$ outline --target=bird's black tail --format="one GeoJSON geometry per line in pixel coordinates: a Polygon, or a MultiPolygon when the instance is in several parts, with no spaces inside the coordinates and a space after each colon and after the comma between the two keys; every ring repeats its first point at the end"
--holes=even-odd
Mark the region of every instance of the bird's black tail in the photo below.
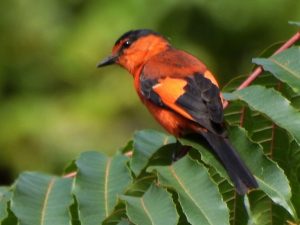
{"type": "Polygon", "coordinates": [[[208,131],[209,132],[203,132],[201,133],[211,147],[215,155],[222,164],[227,171],[229,176],[234,184],[238,193],[242,195],[246,194],[249,189],[253,189],[258,187],[258,183],[245,164],[231,145],[228,140],[228,139],[208,131]]]}

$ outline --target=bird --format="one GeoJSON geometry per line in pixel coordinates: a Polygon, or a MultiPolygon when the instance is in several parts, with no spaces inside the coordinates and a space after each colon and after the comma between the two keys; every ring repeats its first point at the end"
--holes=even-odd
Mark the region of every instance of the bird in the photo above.
{"type": "Polygon", "coordinates": [[[238,194],[243,195],[254,189],[258,188],[258,184],[255,178],[229,141],[224,120],[223,105],[223,100],[217,79],[204,63],[191,54],[173,47],[165,36],[159,33],[149,29],[137,29],[128,31],[118,38],[113,47],[110,55],[98,63],[96,67],[101,67],[116,64],[124,68],[133,76],[135,89],[142,102],[158,122],[168,132],[178,138],[187,136],[191,134],[197,134],[208,143],[210,150],[224,167],[233,183],[238,194]]]}

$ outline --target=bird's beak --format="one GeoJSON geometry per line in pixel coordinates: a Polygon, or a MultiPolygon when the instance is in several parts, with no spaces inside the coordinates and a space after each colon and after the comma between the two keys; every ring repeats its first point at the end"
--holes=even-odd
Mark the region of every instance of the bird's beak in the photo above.
{"type": "Polygon", "coordinates": [[[105,58],[97,64],[98,69],[100,67],[101,67],[113,64],[115,64],[117,60],[118,56],[114,55],[110,55],[112,56],[109,56],[105,58]]]}

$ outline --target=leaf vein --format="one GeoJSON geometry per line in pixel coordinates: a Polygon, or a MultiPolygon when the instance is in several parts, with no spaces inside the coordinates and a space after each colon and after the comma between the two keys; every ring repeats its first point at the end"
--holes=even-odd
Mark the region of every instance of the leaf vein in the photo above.
{"type": "Polygon", "coordinates": [[[272,61],[280,67],[287,71],[292,75],[298,79],[300,79],[300,76],[294,71],[282,64],[280,62],[273,58],[273,60],[271,57],[271,61],[272,61]]]}
{"type": "Polygon", "coordinates": [[[176,180],[183,189],[185,192],[196,206],[197,206],[202,213],[202,214],[208,223],[213,225],[212,221],[210,221],[210,220],[206,215],[201,208],[193,198],[193,197],[190,192],[189,192],[187,188],[181,180],[177,175],[173,167],[174,166],[169,166],[169,169],[171,173],[176,180]]]}
{"type": "Polygon", "coordinates": [[[48,185],[44,200],[41,213],[41,225],[43,225],[44,224],[46,212],[47,206],[49,199],[50,194],[53,188],[53,186],[55,182],[55,178],[53,178],[49,181],[48,185]]]}
{"type": "Polygon", "coordinates": [[[112,159],[110,158],[108,158],[106,165],[105,172],[105,176],[104,189],[104,193],[105,209],[105,216],[108,217],[109,215],[109,207],[108,200],[109,202],[108,193],[108,189],[109,173],[112,159]]]}
{"type": "Polygon", "coordinates": [[[154,225],[156,223],[154,223],[150,213],[147,208],[143,199],[144,198],[140,198],[141,204],[146,214],[149,218],[149,220],[152,222],[150,223],[154,225]]]}

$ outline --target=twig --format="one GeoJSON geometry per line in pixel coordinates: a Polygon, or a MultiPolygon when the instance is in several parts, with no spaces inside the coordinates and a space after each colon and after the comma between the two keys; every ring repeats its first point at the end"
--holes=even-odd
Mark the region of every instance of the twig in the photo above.
{"type": "Polygon", "coordinates": [[[123,154],[128,157],[132,157],[133,153],[133,150],[131,150],[125,153],[123,154]]]}
{"type": "Polygon", "coordinates": [[[71,172],[67,174],[64,175],[63,178],[74,178],[77,174],[76,170],[75,172],[71,172]]]}
{"type": "MultiPolygon", "coordinates": [[[[263,71],[263,68],[260,66],[258,66],[248,77],[237,89],[238,90],[240,90],[244,88],[249,86],[263,71]]],[[[299,31],[295,34],[278,49],[272,54],[275,55],[287,49],[300,40],[300,31],[299,31]]],[[[223,106],[224,110],[228,105],[228,101],[224,101],[223,106]]]]}

